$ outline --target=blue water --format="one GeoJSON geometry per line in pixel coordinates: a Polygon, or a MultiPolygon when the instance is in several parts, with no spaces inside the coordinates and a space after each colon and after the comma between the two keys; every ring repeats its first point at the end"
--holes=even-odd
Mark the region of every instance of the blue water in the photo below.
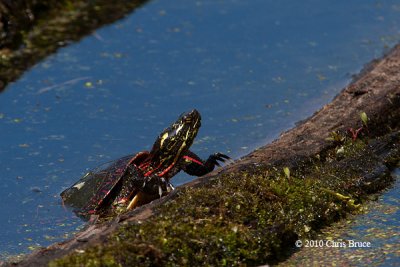
{"type": "MultiPolygon", "coordinates": [[[[139,151],[149,149],[158,133],[184,111],[197,108],[203,116],[202,127],[192,150],[204,158],[217,150],[237,158],[257,147],[278,137],[279,133],[293,126],[295,122],[305,118],[333,98],[368,61],[381,55],[400,40],[400,5],[395,1],[280,1],[255,0],[251,1],[177,1],[151,1],[123,20],[101,29],[77,43],[60,50],[32,68],[0,95],[0,202],[1,217],[0,222],[0,250],[4,255],[20,253],[61,240],[82,226],[82,222],[60,206],[59,193],[79,178],[86,170],[106,161],[139,151]]],[[[193,179],[183,174],[174,179],[176,185],[193,179]]]]}

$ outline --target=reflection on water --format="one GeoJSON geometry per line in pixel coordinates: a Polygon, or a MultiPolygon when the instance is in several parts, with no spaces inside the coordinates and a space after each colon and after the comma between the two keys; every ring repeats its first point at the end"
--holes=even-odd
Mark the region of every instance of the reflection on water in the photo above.
{"type": "MultiPolygon", "coordinates": [[[[6,215],[0,218],[1,233],[0,250],[6,253],[19,253],[63,239],[83,223],[60,205],[59,193],[79,178],[87,169],[109,160],[150,148],[156,136],[182,112],[196,107],[202,114],[203,122],[193,150],[204,158],[211,152],[220,151],[237,158],[261,144],[276,138],[279,133],[310,114],[333,97],[365,63],[378,56],[399,40],[400,7],[396,1],[374,2],[353,1],[349,3],[334,1],[272,1],[256,0],[249,2],[228,0],[224,1],[153,1],[123,20],[100,30],[76,44],[63,49],[36,66],[0,95],[0,168],[2,172],[0,190],[0,210],[6,215]]],[[[181,175],[173,179],[177,185],[189,180],[189,176],[181,175]]]]}

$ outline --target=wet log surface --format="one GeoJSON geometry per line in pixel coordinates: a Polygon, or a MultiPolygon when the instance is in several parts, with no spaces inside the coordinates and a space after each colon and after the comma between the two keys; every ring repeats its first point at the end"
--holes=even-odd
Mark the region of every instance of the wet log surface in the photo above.
{"type": "MultiPolygon", "coordinates": [[[[365,169],[359,167],[358,179],[347,188],[348,192],[357,192],[361,195],[377,192],[390,184],[389,171],[397,162],[399,154],[400,101],[400,46],[397,46],[386,56],[369,64],[331,103],[325,106],[311,117],[301,122],[294,128],[282,134],[279,139],[255,151],[232,164],[180,187],[168,196],[132,211],[110,221],[90,225],[70,240],[52,245],[34,252],[19,263],[6,263],[11,265],[26,266],[42,266],[53,260],[72,253],[78,254],[93,247],[105,245],[109,241],[109,237],[124,225],[143,223],[152,218],[164,219],[159,207],[176,200],[187,194],[188,188],[198,188],[205,187],[226,175],[241,175],[256,172],[262,169],[287,167],[294,173],[311,173],[306,169],[311,168],[316,159],[327,158],[331,150],[338,152],[337,144],[329,139],[333,132],[347,134],[348,129],[361,127],[360,113],[365,112],[368,116],[369,120],[363,131],[367,139],[367,145],[363,153],[342,160],[336,165],[345,171],[346,166],[352,166],[357,162],[362,161],[364,156],[375,155],[374,157],[368,158],[368,162],[373,161],[373,168],[365,169]]],[[[163,264],[163,257],[157,255],[152,257],[157,259],[157,264],[163,264]]],[[[287,242],[292,242],[297,236],[291,234],[288,238],[287,242]]],[[[275,228],[277,232],[287,233],[286,229],[275,228]]],[[[214,195],[215,201],[217,202],[219,196],[214,195]]],[[[321,167],[327,162],[321,160],[321,167]]],[[[272,260],[276,253],[272,253],[272,260]]],[[[241,260],[246,263],[246,259],[241,260]]]]}

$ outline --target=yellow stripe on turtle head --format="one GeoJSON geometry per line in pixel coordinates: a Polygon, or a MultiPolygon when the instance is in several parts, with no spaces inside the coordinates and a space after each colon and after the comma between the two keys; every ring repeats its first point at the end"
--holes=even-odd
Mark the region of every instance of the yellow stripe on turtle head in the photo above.
{"type": "Polygon", "coordinates": [[[162,136],[160,142],[160,147],[162,147],[164,142],[168,137],[168,132],[165,132],[162,136]]]}
{"type": "Polygon", "coordinates": [[[182,128],[183,128],[184,124],[180,124],[182,125],[178,125],[180,126],[177,128],[175,133],[178,134],[182,128]]]}

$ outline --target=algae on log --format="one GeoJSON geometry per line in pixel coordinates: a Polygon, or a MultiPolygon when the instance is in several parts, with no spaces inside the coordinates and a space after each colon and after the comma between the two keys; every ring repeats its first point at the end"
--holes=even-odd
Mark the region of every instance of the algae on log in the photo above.
{"type": "Polygon", "coordinates": [[[114,22],[148,1],[149,0],[118,0],[112,1],[100,0],[88,1],[78,0],[74,1],[66,0],[47,0],[43,1],[33,0],[0,0],[0,92],[11,82],[17,79],[24,71],[69,42],[78,40],[103,25],[114,22]]]}
{"type": "Polygon", "coordinates": [[[396,46],[386,57],[372,63],[329,104],[294,128],[282,134],[279,139],[257,150],[233,164],[178,188],[169,195],[112,220],[88,226],[73,239],[36,251],[17,265],[22,266],[48,265],[53,266],[97,265],[104,266],[223,265],[257,265],[281,261],[295,250],[294,243],[296,239],[312,238],[319,229],[345,216],[350,212],[359,212],[370,194],[385,188],[393,181],[389,171],[398,163],[400,156],[400,46],[396,46]]]}

